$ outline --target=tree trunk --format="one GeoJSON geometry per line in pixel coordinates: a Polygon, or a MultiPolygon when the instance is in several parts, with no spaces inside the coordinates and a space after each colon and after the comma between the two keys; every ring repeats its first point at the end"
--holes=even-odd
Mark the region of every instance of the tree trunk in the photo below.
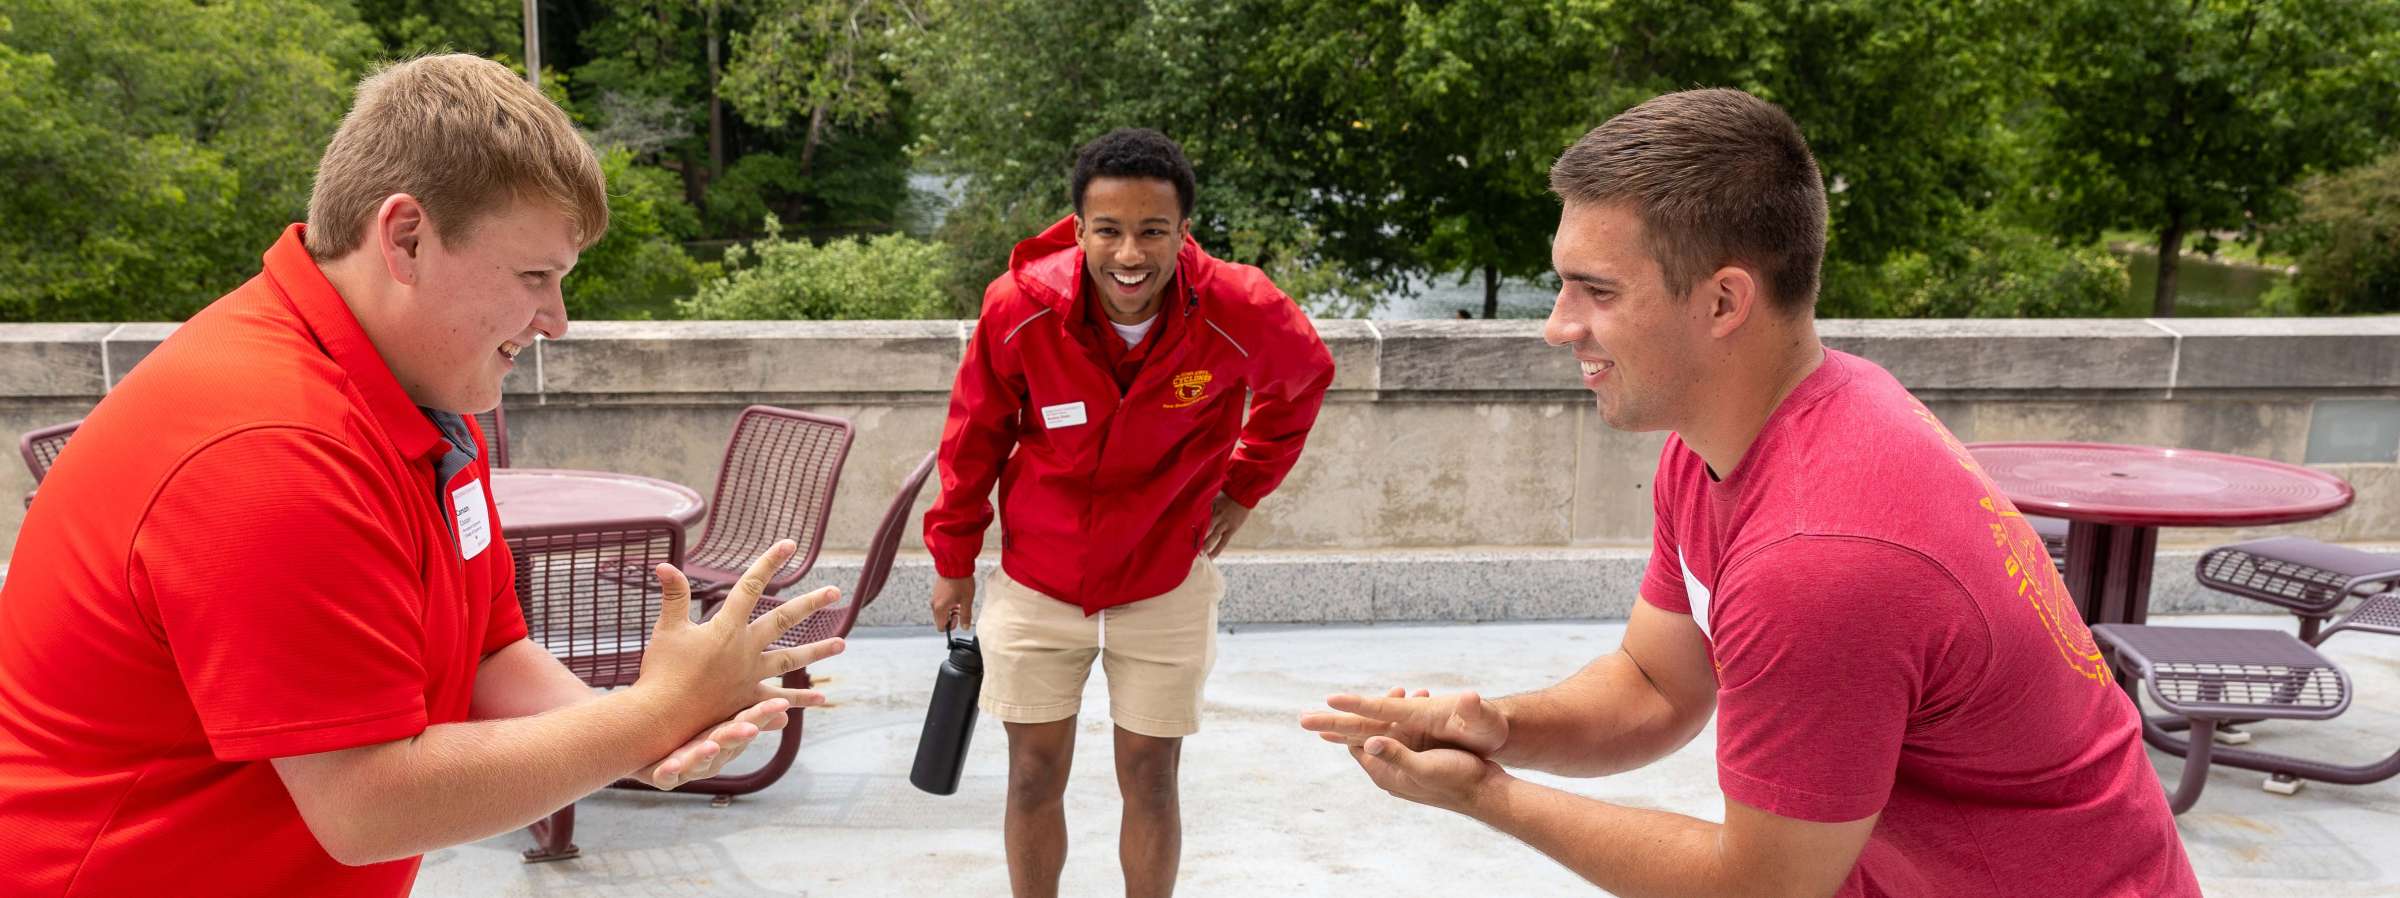
{"type": "Polygon", "coordinates": [[[813,156],[820,142],[827,115],[827,106],[820,102],[812,110],[799,161],[801,174],[805,177],[812,172],[813,156]]]}
{"type": "Polygon", "coordinates": [[[724,174],[723,120],[718,86],[720,75],[720,56],[716,4],[712,2],[706,6],[706,29],[709,88],[709,149],[710,165],[708,173],[711,183],[724,174]]]}
{"type": "Polygon", "coordinates": [[[700,164],[693,156],[693,151],[686,142],[678,141],[684,145],[677,153],[676,164],[670,167],[676,168],[682,177],[686,194],[686,201],[696,208],[704,207],[705,192],[704,173],[700,164]]]}
{"type": "Polygon", "coordinates": [[[2169,223],[2162,231],[2159,238],[2157,279],[2154,297],[2154,317],[2174,317],[2180,251],[2186,228],[2183,214],[2179,210],[2171,213],[2169,223]]]}
{"type": "Polygon", "coordinates": [[[1496,265],[1486,264],[1483,268],[1484,300],[1482,317],[1486,319],[1496,318],[1498,307],[1498,276],[1496,265]]]}

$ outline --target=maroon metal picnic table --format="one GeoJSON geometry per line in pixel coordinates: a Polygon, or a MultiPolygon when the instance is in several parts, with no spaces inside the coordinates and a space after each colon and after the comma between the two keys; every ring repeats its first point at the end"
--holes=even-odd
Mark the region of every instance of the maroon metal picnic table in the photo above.
{"type": "Polygon", "coordinates": [[[507,468],[492,470],[491,485],[504,534],[601,527],[613,522],[641,518],[665,518],[687,528],[698,520],[706,504],[695,490],[672,482],[636,475],[602,471],[559,469],[507,468]]]}
{"type": "Polygon", "coordinates": [[[1994,483],[2019,511],[2061,518],[2069,522],[2064,580],[2088,624],[2145,622],[2159,527],[2226,527],[2288,523],[2317,519],[2348,506],[2354,497],[2351,487],[2339,478],[2309,468],[2258,458],[2195,450],[2100,443],[2052,442],[1983,442],[1966,447],[1994,483]]]}

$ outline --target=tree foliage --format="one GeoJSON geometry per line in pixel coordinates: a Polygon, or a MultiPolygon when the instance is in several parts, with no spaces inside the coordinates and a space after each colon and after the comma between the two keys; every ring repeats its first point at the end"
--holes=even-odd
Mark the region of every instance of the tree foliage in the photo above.
{"type": "Polygon", "coordinates": [[[836,240],[821,244],[782,238],[780,223],[771,217],[764,223],[765,238],[751,245],[735,247],[725,256],[726,276],[707,284],[695,296],[676,304],[683,317],[702,319],[898,319],[936,317],[944,311],[940,290],[951,260],[945,247],[897,234],[836,240]]]}
{"type": "Polygon", "coordinates": [[[2041,173],[2051,216],[2063,236],[2088,239],[2109,228],[2130,228],[2157,234],[2161,263],[2156,313],[2173,314],[2174,271],[2186,235],[2224,230],[2253,236],[2259,224],[2288,212],[2289,188],[2305,175],[2355,165],[2388,144],[2400,119],[2400,4],[2385,0],[2082,0],[2043,5],[2048,26],[2037,46],[2035,71],[2048,100],[2032,130],[2042,141],[2041,173]]]}
{"type": "Polygon", "coordinates": [[[1871,270],[1843,272],[1844,295],[1827,298],[1833,312],[1843,303],[1887,317],[1978,318],[2108,317],[2127,294],[2129,277],[2125,264],[2104,248],[2090,245],[2063,248],[2041,233],[2003,223],[1990,213],[1976,213],[1952,223],[1948,238],[1927,248],[1899,251],[1871,270]]]}
{"type": "MultiPolygon", "coordinates": [[[[2098,248],[2101,233],[2131,229],[2159,235],[2170,286],[2177,245],[2270,234],[2303,252],[2303,273],[2278,308],[2332,311],[2381,308],[2379,173],[2335,174],[2393,149],[2400,130],[2400,0],[943,0],[542,0],[543,85],[605,154],[617,227],[567,282],[578,316],[671,314],[721,273],[695,260],[778,221],[777,252],[907,228],[918,215],[912,172],[943,175],[956,203],[938,210],[943,296],[916,313],[969,316],[1014,243],[1068,212],[1067,173],[1075,147],[1114,126],[1153,126],[1180,140],[1200,171],[1196,235],[1215,254],[1260,265],[1319,314],[1364,314],[1401,285],[1450,276],[1485,287],[1544,274],[1557,210],[1545,177],[1556,154],[1587,129],[1657,93],[1700,86],[1739,87],[1784,106],[1802,126],[1827,177],[1831,218],[1822,311],[1829,315],[2100,315],[2123,267],[2098,248]]],[[[258,250],[303,212],[312,167],[356,80],[377,59],[456,49],[516,63],[524,55],[521,0],[19,0],[0,14],[0,163],[15,179],[0,200],[0,320],[180,318],[256,270],[258,250]]]]}
{"type": "Polygon", "coordinates": [[[0,195],[0,320],[145,320],[183,317],[257,271],[259,254],[287,223],[303,218],[315,162],[345,106],[353,75],[373,50],[371,34],[345,5],[298,0],[252,0],[201,5],[182,0],[26,0],[12,5],[0,25],[0,167],[11,183],[0,195]]]}
{"type": "Polygon", "coordinates": [[[522,0],[372,0],[359,6],[360,18],[372,29],[379,44],[389,54],[400,57],[447,52],[465,52],[502,60],[523,69],[522,0]]]}
{"type": "Polygon", "coordinates": [[[646,317],[672,308],[667,300],[692,294],[700,284],[714,278],[720,269],[715,264],[698,262],[682,249],[682,243],[697,236],[700,216],[685,201],[671,173],[634,163],[632,151],[617,147],[602,154],[602,168],[608,180],[610,227],[601,241],[583,252],[574,271],[562,283],[571,317],[604,319],[646,317]]]}
{"type": "Polygon", "coordinates": [[[2394,152],[2369,164],[2333,175],[2314,178],[2300,191],[2301,212],[2272,241],[2296,251],[2299,276],[2269,297],[2271,309],[2287,314],[2344,314],[2400,312],[2400,152],[2394,152]]]}

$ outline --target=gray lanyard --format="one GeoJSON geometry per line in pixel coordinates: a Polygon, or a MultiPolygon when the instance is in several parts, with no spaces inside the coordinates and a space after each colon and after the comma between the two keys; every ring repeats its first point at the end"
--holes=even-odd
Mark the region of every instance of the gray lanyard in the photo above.
{"type": "Polygon", "coordinates": [[[456,413],[419,408],[441,433],[448,445],[437,463],[433,485],[438,508],[455,545],[459,539],[455,517],[456,511],[450,507],[449,483],[457,475],[468,468],[479,456],[473,435],[463,417],[456,413]]]}

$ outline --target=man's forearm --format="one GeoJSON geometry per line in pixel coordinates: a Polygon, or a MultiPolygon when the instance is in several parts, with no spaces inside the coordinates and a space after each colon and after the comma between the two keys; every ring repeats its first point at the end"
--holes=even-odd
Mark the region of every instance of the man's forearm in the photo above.
{"type": "Polygon", "coordinates": [[[311,830],[336,858],[352,865],[407,857],[517,829],[664,756],[692,735],[649,693],[636,686],[532,716],[432,726],[414,738],[351,750],[365,754],[345,767],[346,784],[334,789],[293,790],[311,830]]]}
{"type": "Polygon", "coordinates": [[[1561,863],[1571,871],[1620,898],[1769,895],[1772,885],[1735,882],[1723,858],[1722,826],[1679,814],[1619,806],[1510,777],[1500,777],[1464,812],[1561,863]]]}
{"type": "Polygon", "coordinates": [[[1680,712],[1652,684],[1630,657],[1620,651],[1601,656],[1566,680],[1545,689],[1493,701],[1508,720],[1508,739],[1490,759],[1509,767],[1533,769],[1569,776],[1601,776],[1641,767],[1684,746],[1706,722],[1706,710],[1680,712]]]}
{"type": "Polygon", "coordinates": [[[470,716],[474,720],[501,719],[534,715],[592,699],[596,693],[545,649],[528,639],[521,639],[485,657],[478,667],[470,716]]]}

